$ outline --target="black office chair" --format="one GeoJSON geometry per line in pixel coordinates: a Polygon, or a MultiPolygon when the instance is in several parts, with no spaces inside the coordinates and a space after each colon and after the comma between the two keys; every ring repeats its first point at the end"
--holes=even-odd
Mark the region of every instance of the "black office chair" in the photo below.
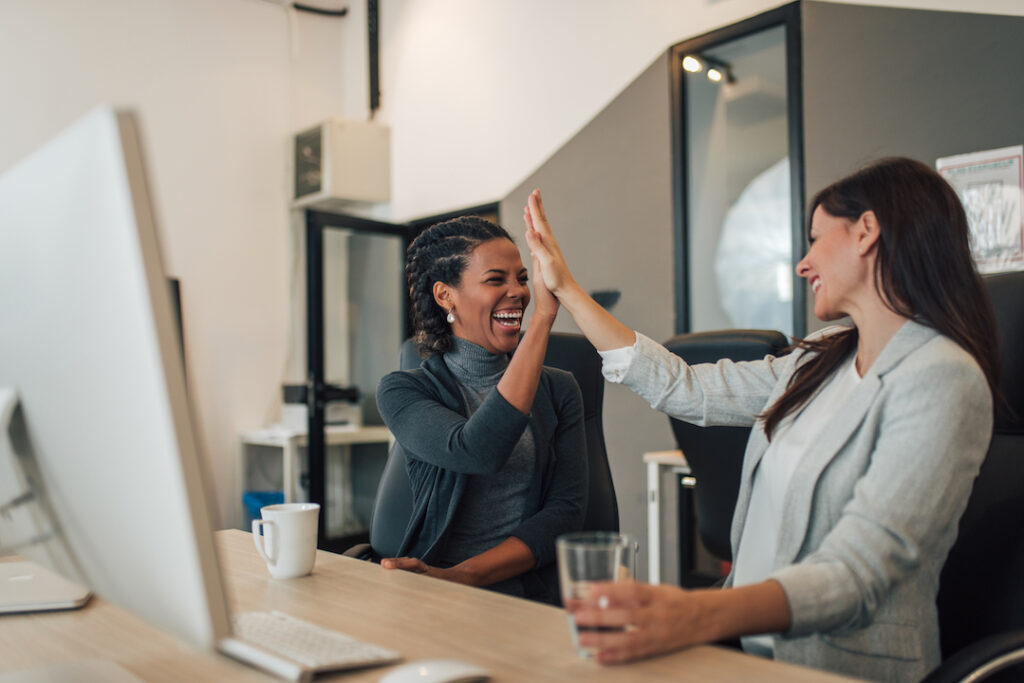
{"type": "MultiPolygon", "coordinates": [[[[730,531],[741,478],[742,460],[751,428],[718,426],[700,427],[670,417],[670,422],[678,447],[682,450],[695,479],[696,516],[700,539],[706,549],[719,560],[731,561],[730,531]]],[[[760,359],[768,355],[777,355],[788,346],[787,338],[780,332],[768,330],[723,330],[678,335],[668,340],[664,346],[690,364],[714,362],[724,358],[739,361],[760,359]]],[[[717,577],[703,578],[692,576],[686,582],[695,585],[713,582],[717,577]]],[[[680,529],[681,541],[690,545],[693,558],[691,530],[680,529]]],[[[681,567],[684,572],[691,568],[681,567]]]]}
{"type": "MultiPolygon", "coordinates": [[[[584,422],[589,470],[589,498],[584,524],[584,530],[619,530],[619,522],[616,497],[609,467],[603,432],[602,409],[604,388],[600,356],[583,335],[551,333],[544,364],[572,372],[581,390],[584,406],[584,422]]],[[[413,508],[412,492],[407,473],[404,453],[397,441],[392,448],[380,480],[370,527],[370,543],[349,548],[344,555],[374,560],[397,555],[413,508]]],[[[412,339],[403,344],[400,356],[400,369],[417,368],[421,362],[412,339]]]]}
{"type": "Polygon", "coordinates": [[[544,363],[548,366],[571,372],[579,385],[583,399],[585,436],[588,454],[589,487],[588,504],[583,529],[589,531],[619,531],[619,519],[616,496],[607,455],[603,430],[603,411],[604,379],[601,371],[602,361],[600,355],[583,335],[563,333],[551,333],[544,363]]]}
{"type": "Polygon", "coordinates": [[[985,681],[992,683],[1012,683],[1024,680],[1024,630],[1015,630],[993,634],[960,650],[925,677],[921,683],[971,683],[985,681]]]}
{"type": "MultiPolygon", "coordinates": [[[[992,441],[959,526],[959,535],[942,570],[937,601],[943,664],[925,680],[931,683],[961,680],[960,671],[965,666],[988,662],[987,656],[1000,657],[1011,654],[1013,642],[1024,658],[1024,601],[1024,534],[1021,527],[1024,522],[1024,353],[1024,272],[988,276],[985,281],[994,307],[1001,351],[1002,374],[1000,386],[1011,410],[996,412],[992,441]]],[[[1012,673],[1004,672],[999,680],[1024,680],[1024,667],[1015,667],[1012,673]]]]}

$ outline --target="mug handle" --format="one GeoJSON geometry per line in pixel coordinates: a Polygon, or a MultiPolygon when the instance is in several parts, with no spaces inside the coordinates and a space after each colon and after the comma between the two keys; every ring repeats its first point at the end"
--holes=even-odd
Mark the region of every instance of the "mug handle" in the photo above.
{"type": "Polygon", "coordinates": [[[276,564],[277,554],[277,547],[275,525],[272,521],[261,519],[254,519],[252,522],[252,535],[257,552],[267,564],[272,566],[276,564]],[[261,542],[260,527],[265,527],[262,534],[268,549],[264,549],[264,542],[261,542]]]}

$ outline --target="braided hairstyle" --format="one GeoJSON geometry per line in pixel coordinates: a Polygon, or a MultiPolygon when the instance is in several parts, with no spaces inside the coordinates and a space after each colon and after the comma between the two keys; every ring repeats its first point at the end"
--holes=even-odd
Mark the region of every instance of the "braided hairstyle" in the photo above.
{"type": "Polygon", "coordinates": [[[416,342],[421,356],[448,352],[452,346],[452,332],[446,320],[447,312],[436,303],[433,293],[434,283],[439,281],[454,287],[458,287],[473,250],[482,243],[495,239],[506,239],[514,243],[510,234],[500,226],[476,216],[462,216],[432,225],[415,238],[408,248],[406,270],[416,342]]]}

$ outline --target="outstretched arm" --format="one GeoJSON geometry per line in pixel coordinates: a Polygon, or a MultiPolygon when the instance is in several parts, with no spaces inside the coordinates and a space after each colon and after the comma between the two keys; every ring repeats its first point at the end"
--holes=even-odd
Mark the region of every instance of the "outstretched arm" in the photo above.
{"type": "Polygon", "coordinates": [[[584,334],[599,352],[633,345],[635,338],[633,331],[619,321],[590,297],[574,279],[553,235],[545,214],[539,189],[530,194],[524,213],[524,220],[527,226],[526,239],[532,255],[538,264],[545,284],[570,314],[584,334]]]}
{"type": "Polygon", "coordinates": [[[767,581],[737,588],[688,590],[673,586],[630,582],[595,584],[586,598],[568,601],[566,607],[580,626],[607,627],[603,630],[592,629],[580,632],[580,646],[597,649],[597,660],[602,663],[621,662],[663,653],[689,646],[754,634],[785,632],[790,628],[790,610],[786,595],[778,581],[767,581]]]}
{"type": "MultiPolygon", "coordinates": [[[[558,302],[553,295],[545,286],[542,278],[534,276],[534,310],[527,329],[516,349],[508,367],[497,386],[497,390],[505,400],[523,414],[530,414],[550,334],[559,306],[558,302]]],[[[538,273],[538,261],[533,258],[533,273],[538,273]]]]}

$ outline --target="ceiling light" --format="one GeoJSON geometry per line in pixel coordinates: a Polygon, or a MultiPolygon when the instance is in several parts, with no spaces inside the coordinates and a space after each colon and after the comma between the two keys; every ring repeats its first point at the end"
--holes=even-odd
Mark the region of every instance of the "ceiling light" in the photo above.
{"type": "Polygon", "coordinates": [[[704,54],[692,54],[683,56],[682,63],[682,68],[686,72],[695,74],[705,72],[709,81],[717,84],[724,83],[735,84],[736,78],[732,70],[732,65],[722,59],[704,54]]]}
{"type": "Polygon", "coordinates": [[[703,63],[698,59],[692,56],[685,56],[682,62],[682,66],[685,71],[692,73],[700,72],[703,68],[703,63]]]}

